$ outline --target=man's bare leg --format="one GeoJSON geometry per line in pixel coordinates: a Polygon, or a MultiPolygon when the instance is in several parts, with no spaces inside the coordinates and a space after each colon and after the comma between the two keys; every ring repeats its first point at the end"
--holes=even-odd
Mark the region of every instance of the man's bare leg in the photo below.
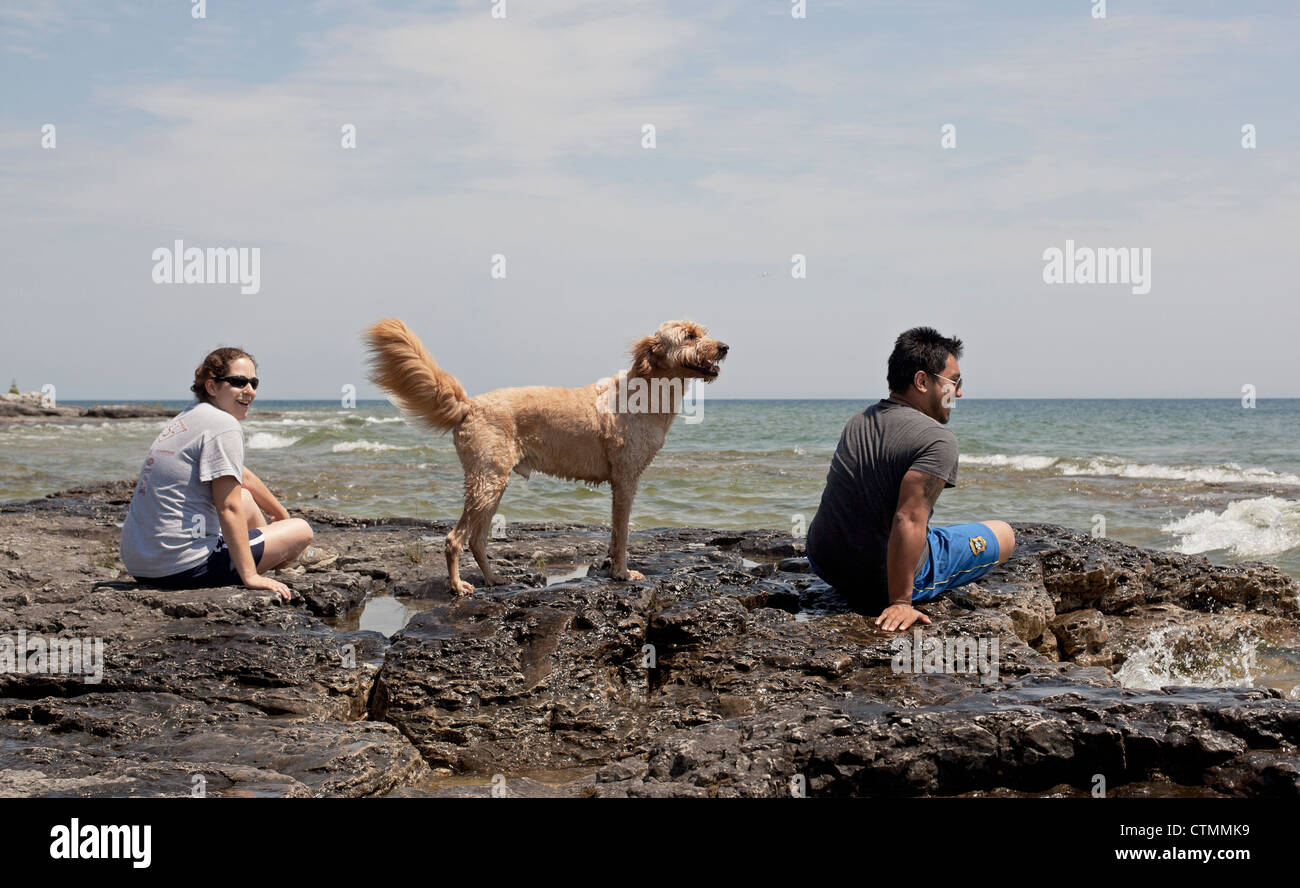
{"type": "Polygon", "coordinates": [[[1011,557],[1015,548],[1015,533],[1008,523],[1000,520],[981,521],[980,523],[989,528],[998,541],[999,545],[999,552],[998,563],[1004,563],[1011,557]]]}

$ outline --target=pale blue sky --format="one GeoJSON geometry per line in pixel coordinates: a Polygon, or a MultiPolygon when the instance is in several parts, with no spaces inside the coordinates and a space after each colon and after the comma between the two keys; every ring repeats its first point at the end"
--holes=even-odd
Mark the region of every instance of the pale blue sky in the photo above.
{"type": "Polygon", "coordinates": [[[264,398],[332,398],[348,382],[365,398],[379,395],[363,378],[359,330],[380,316],[401,316],[473,394],[508,384],[582,385],[623,367],[626,344],[664,320],[689,315],[734,347],[712,397],[877,397],[884,392],[884,361],[899,330],[923,322],[965,339],[969,397],[1236,397],[1247,382],[1263,397],[1300,397],[1293,356],[1300,314],[1295,267],[1300,219],[1297,7],[1292,3],[1108,2],[1105,20],[1092,18],[1093,0],[809,3],[807,20],[791,19],[789,2],[507,2],[506,20],[492,19],[489,3],[207,2],[207,20],[192,20],[186,0],[129,3],[47,0],[0,7],[0,318],[0,376],[30,390],[54,382],[62,398],[181,398],[198,359],[219,344],[240,344],[258,357],[264,398]],[[151,252],[180,238],[191,246],[259,246],[262,254],[262,293],[243,297],[235,285],[154,285],[151,252]],[[1152,288],[1043,284],[1043,251],[1069,238],[1082,245],[1152,248],[1152,288]],[[339,148],[342,124],[358,126],[358,149],[339,148]],[[807,255],[808,279],[790,278],[791,254],[807,255]],[[508,279],[489,277],[492,254],[507,255],[508,279]],[[956,150],[939,147],[943,124],[957,126],[956,150]],[[57,148],[40,148],[43,124],[57,125],[57,148]],[[640,147],[642,124],[657,126],[657,148],[640,147]],[[1243,150],[1240,130],[1255,124],[1259,148],[1243,150]]]}

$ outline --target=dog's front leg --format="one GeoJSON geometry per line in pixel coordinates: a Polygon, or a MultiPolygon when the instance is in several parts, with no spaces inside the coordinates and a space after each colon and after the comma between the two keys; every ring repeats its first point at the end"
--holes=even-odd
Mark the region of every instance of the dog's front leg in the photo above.
{"type": "Polygon", "coordinates": [[[611,538],[609,554],[612,562],[611,575],[612,579],[624,581],[645,579],[643,574],[627,568],[628,529],[632,502],[636,491],[637,482],[635,478],[630,481],[611,481],[613,500],[611,538]]]}

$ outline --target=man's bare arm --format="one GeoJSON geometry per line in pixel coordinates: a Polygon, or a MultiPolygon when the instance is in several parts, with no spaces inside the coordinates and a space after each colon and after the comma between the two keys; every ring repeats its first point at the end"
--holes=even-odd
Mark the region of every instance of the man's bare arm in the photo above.
{"type": "Polygon", "coordinates": [[[905,629],[918,618],[928,623],[928,618],[911,608],[915,570],[924,548],[928,521],[934,505],[945,486],[944,479],[918,471],[907,471],[900,487],[899,499],[887,547],[887,570],[890,606],[880,615],[886,629],[905,629]],[[898,612],[889,613],[895,608],[899,608],[898,612]]]}

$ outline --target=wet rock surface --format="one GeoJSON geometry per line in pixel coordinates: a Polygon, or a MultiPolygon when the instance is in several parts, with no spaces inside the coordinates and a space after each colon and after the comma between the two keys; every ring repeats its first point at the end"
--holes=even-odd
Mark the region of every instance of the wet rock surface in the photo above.
{"type": "Polygon", "coordinates": [[[1089,795],[1102,782],[1108,795],[1300,796],[1300,702],[1270,687],[1123,687],[1124,670],[1153,652],[1211,665],[1252,644],[1294,651],[1300,635],[1298,584],[1268,564],[1216,566],[1202,558],[1143,550],[1050,525],[1020,524],[1016,556],[985,578],[924,607],[934,624],[904,635],[882,632],[809,572],[800,541],[776,531],[647,530],[633,533],[631,563],[646,580],[611,582],[604,560],[608,529],[593,525],[513,524],[488,546],[494,565],[511,584],[484,590],[477,570],[465,570],[476,594],[457,599],[448,592],[441,540],[452,524],[405,518],[363,519],[307,509],[318,543],[340,553],[325,569],[279,577],[296,591],[289,604],[240,588],[158,591],[122,575],[115,550],[131,483],[115,481],[0,509],[0,633],[103,639],[102,681],[76,673],[0,673],[0,794],[11,795],[224,795],[441,796],[1089,795]],[[415,615],[389,638],[356,620],[361,609],[395,594],[415,615]]]}

